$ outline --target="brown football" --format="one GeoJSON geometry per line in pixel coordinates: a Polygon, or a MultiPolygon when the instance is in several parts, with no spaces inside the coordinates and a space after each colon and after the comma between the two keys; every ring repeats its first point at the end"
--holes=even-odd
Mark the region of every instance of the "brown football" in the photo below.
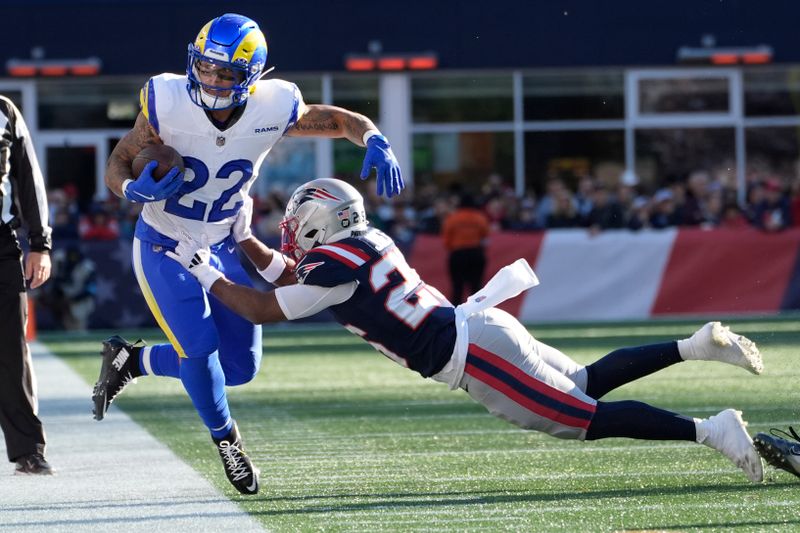
{"type": "Polygon", "coordinates": [[[164,177],[173,167],[178,166],[183,173],[185,169],[182,156],[171,146],[161,144],[148,146],[139,152],[132,161],[132,172],[134,179],[140,175],[143,169],[149,162],[154,160],[158,162],[158,166],[151,172],[156,182],[164,177]]]}

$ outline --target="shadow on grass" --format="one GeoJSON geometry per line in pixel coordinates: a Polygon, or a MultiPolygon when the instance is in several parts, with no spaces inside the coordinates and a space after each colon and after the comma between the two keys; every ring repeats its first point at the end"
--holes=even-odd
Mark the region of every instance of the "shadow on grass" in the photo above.
{"type": "MultiPolygon", "coordinates": [[[[713,499],[715,495],[734,493],[748,494],[765,488],[759,485],[727,485],[707,484],[685,487],[655,487],[649,488],[588,491],[580,493],[553,493],[533,494],[527,493],[509,494],[505,491],[445,492],[400,492],[380,494],[370,493],[347,493],[285,497],[265,497],[247,500],[253,502],[258,501],[266,504],[284,502],[301,504],[305,501],[314,500],[329,500],[330,504],[303,506],[288,509],[250,510],[253,515],[262,516],[298,515],[337,512],[351,512],[407,508],[436,507],[525,503],[544,504],[561,503],[571,501],[595,501],[601,499],[613,499],[628,500],[632,498],[675,496],[706,495],[707,500],[713,499]],[[354,499],[373,499],[369,502],[345,503],[354,499]]],[[[783,488],[797,483],[784,482],[769,485],[769,488],[783,488]]],[[[664,528],[695,527],[692,525],[667,526],[654,524],[653,527],[664,528]]],[[[800,523],[800,517],[773,523],[800,523]]],[[[735,522],[723,525],[739,525],[735,522]]]]}

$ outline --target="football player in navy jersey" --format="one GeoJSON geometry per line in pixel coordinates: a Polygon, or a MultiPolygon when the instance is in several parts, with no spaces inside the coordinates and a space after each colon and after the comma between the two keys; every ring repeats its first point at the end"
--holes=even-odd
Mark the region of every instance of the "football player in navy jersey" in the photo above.
{"type": "MultiPolygon", "coordinates": [[[[235,283],[208,262],[209,248],[187,233],[171,256],[197,278],[203,287],[236,313],[257,324],[303,318],[328,308],[337,321],[388,357],[422,375],[463,390],[497,416],[526,429],[535,429],[563,439],[592,440],[613,437],[659,440],[685,440],[705,444],[731,459],[754,483],[763,480],[763,466],[739,412],[729,408],[702,421],[635,401],[599,401],[606,393],[626,383],[685,360],[714,360],[740,366],[758,375],[764,367],[756,344],[716,322],[707,323],[688,339],[616,350],[587,366],[580,365],[556,349],[533,338],[514,317],[493,306],[539,283],[526,261],[520,260],[500,270],[485,287],[455,308],[435,289],[422,281],[387,235],[367,225],[362,196],[349,184],[335,179],[316,179],[301,186],[291,195],[282,224],[282,252],[295,261],[296,283],[264,293],[235,283]]],[[[242,216],[235,225],[244,240],[252,240],[242,216]]],[[[262,262],[278,252],[261,248],[266,257],[249,257],[262,262]]]]}
{"type": "MultiPolygon", "coordinates": [[[[366,148],[361,174],[364,179],[376,167],[378,195],[394,196],[404,188],[400,168],[388,142],[367,117],[336,106],[306,104],[297,85],[280,79],[262,79],[267,59],[267,42],[257,23],[243,15],[225,14],[205,24],[188,48],[186,74],[163,73],[148,79],[140,93],[141,110],[131,131],[122,138],[109,157],[105,180],[113,194],[144,205],[136,226],[132,257],[136,278],[152,314],[170,342],[151,346],[135,346],[116,335],[104,342],[100,374],[93,391],[94,417],[102,421],[110,404],[133,379],[146,374],[180,379],[219,451],[228,479],[242,494],[258,493],[258,470],[245,453],[238,428],[228,406],[225,387],[248,383],[258,372],[262,355],[262,329],[238,316],[206,294],[197,282],[164,254],[176,246],[180,231],[208,235],[215,265],[238,283],[251,283],[240,263],[231,228],[269,151],[283,136],[341,137],[366,148]],[[159,181],[151,175],[158,162],[150,161],[139,176],[132,175],[131,162],[142,149],[153,144],[168,144],[182,155],[187,177],[176,166],[159,181]]],[[[257,264],[260,275],[275,283],[285,263],[257,264]]]]}

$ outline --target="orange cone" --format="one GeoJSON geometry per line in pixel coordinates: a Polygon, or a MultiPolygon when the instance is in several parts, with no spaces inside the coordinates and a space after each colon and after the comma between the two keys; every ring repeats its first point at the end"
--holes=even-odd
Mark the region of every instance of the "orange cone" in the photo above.
{"type": "Polygon", "coordinates": [[[26,326],[26,341],[32,341],[36,339],[36,327],[35,306],[33,298],[27,297],[28,312],[28,316],[26,326]]]}

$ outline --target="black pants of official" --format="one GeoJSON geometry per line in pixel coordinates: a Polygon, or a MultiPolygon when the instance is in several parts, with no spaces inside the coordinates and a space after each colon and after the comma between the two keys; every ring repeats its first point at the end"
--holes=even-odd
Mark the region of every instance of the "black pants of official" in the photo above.
{"type": "Polygon", "coordinates": [[[462,303],[470,295],[476,292],[481,288],[486,262],[485,252],[481,246],[474,248],[467,248],[452,251],[449,256],[449,270],[451,281],[451,302],[455,305],[462,303]],[[468,290],[467,294],[463,295],[465,286],[468,290]]]}
{"type": "Polygon", "coordinates": [[[5,226],[0,226],[0,426],[4,434],[8,458],[13,462],[21,456],[37,452],[44,454],[45,446],[45,436],[42,424],[36,413],[37,401],[32,363],[25,336],[27,317],[27,300],[21,259],[22,255],[16,236],[5,226]]]}

